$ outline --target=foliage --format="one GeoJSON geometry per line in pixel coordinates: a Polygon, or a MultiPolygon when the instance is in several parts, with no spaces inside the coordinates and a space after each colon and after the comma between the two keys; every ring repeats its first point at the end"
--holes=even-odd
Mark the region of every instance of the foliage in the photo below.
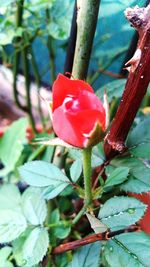
{"type": "MultiPolygon", "coordinates": [[[[0,187],[0,267],[38,267],[42,266],[51,267],[89,267],[93,266],[116,267],[130,266],[135,267],[150,266],[150,238],[146,232],[131,232],[136,225],[140,225],[140,221],[145,215],[148,205],[134,197],[134,194],[142,194],[150,191],[150,115],[143,112],[143,107],[147,106],[150,95],[146,95],[146,104],[142,103],[141,107],[133,124],[126,142],[126,149],[123,153],[108,161],[106,160],[102,141],[91,148],[88,157],[88,165],[86,160],[87,153],[83,154],[82,146],[74,147],[66,146],[63,150],[49,142],[54,137],[54,133],[50,134],[44,132],[40,135],[35,132],[35,138],[32,143],[26,138],[27,120],[23,118],[18,120],[10,125],[0,140],[0,159],[2,166],[0,173],[1,180],[0,187]],[[74,240],[80,243],[85,237],[90,239],[95,231],[96,237],[101,234],[104,240],[85,245],[85,239],[81,247],[58,256],[54,255],[57,247],[63,243],[62,248],[65,244],[74,240]],[[85,188],[88,182],[85,178],[87,171],[92,173],[90,177],[90,188],[85,188]],[[87,189],[90,191],[92,203],[85,201],[87,196],[87,189]],[[112,237],[106,239],[111,233],[112,237]]],[[[24,1],[23,20],[21,26],[15,26],[14,15],[17,10],[18,1],[6,0],[1,4],[0,31],[0,44],[4,63],[4,58],[14,63],[15,54],[24,52],[26,47],[31,51],[35,41],[39,38],[48,50],[51,61],[51,80],[55,79],[56,73],[55,66],[58,49],[65,50],[70,28],[70,23],[72,15],[73,2],[69,0],[64,1],[48,0],[24,1]],[[11,55],[7,55],[7,48],[11,44],[12,50],[11,55]],[[19,46],[15,45],[19,42],[19,46]]],[[[111,37],[110,30],[99,38],[99,25],[97,30],[92,57],[93,66],[89,73],[88,79],[92,84],[100,77],[98,65],[102,71],[108,69],[116,59],[123,55],[127,48],[127,43],[123,43],[109,49],[104,49],[111,39],[116,39],[117,34],[122,35],[130,31],[125,22],[118,33],[114,25],[110,25],[113,29],[111,37]],[[96,65],[97,73],[93,72],[96,65]]],[[[100,87],[94,96],[92,106],[98,98],[102,99],[105,90],[107,91],[111,120],[113,119],[127,79],[116,79],[100,87]]],[[[120,1],[116,2],[109,0],[102,3],[102,24],[109,23],[113,17],[119,16],[129,1],[120,1]]],[[[62,116],[59,123],[61,134],[64,129],[70,139],[69,126],[62,130],[62,116]]],[[[79,130],[78,123],[75,130],[79,130]]],[[[89,87],[84,81],[83,85],[89,87]]],[[[40,82],[41,72],[38,77],[40,82]]],[[[136,1],[130,1],[133,5],[136,1]]],[[[69,84],[69,90],[73,88],[69,84]]],[[[88,117],[90,121],[90,112],[88,117]]]]}

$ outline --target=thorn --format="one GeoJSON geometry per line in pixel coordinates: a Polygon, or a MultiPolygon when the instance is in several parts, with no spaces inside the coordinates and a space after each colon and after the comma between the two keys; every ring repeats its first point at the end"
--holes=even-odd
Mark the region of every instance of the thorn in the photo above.
{"type": "Polygon", "coordinates": [[[141,49],[138,48],[135,52],[134,56],[126,63],[125,62],[125,66],[131,65],[130,70],[129,67],[125,68],[129,71],[134,72],[136,69],[140,61],[141,57],[141,49]]]}

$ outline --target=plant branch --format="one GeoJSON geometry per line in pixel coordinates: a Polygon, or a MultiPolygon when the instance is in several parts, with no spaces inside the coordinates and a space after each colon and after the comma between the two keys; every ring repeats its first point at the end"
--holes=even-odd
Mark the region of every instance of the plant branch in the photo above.
{"type": "MultiPolygon", "coordinates": [[[[20,43],[20,37],[16,37],[14,41],[14,47],[15,51],[14,52],[13,69],[13,89],[14,99],[17,106],[21,109],[26,112],[28,111],[28,108],[22,105],[19,100],[19,94],[17,88],[17,77],[19,70],[20,55],[21,55],[20,51],[17,51],[16,46],[17,43],[20,43]]],[[[17,5],[16,18],[16,29],[22,26],[23,16],[23,10],[24,0],[17,1],[17,5]]]]}
{"type": "MultiPolygon", "coordinates": [[[[55,81],[56,77],[56,72],[55,59],[55,55],[53,45],[53,37],[49,35],[48,36],[47,43],[47,47],[49,52],[50,64],[51,82],[53,83],[55,81]]],[[[46,18],[49,25],[51,19],[50,17],[50,14],[48,9],[46,9],[46,18]]]]}
{"type": "MultiPolygon", "coordinates": [[[[30,46],[31,62],[32,66],[35,79],[35,82],[37,86],[38,93],[40,93],[40,85],[41,87],[40,76],[38,66],[36,60],[34,52],[32,48],[32,46],[30,46]]],[[[39,113],[43,128],[45,129],[45,122],[43,113],[41,105],[41,100],[39,94],[38,96],[38,109],[39,113]]]]}
{"type": "Polygon", "coordinates": [[[91,162],[91,158],[92,148],[90,147],[88,148],[83,149],[83,169],[84,181],[85,195],[84,199],[84,203],[86,207],[90,205],[91,205],[92,201],[92,186],[91,177],[92,173],[91,162]]]}
{"type": "Polygon", "coordinates": [[[85,1],[80,1],[80,6],[78,6],[77,23],[77,37],[75,53],[73,67],[72,74],[75,79],[86,79],[89,63],[92,46],[94,36],[97,22],[99,8],[100,0],[83,0],[85,1]]]}
{"type": "Polygon", "coordinates": [[[131,226],[128,228],[116,231],[111,232],[107,232],[91,235],[87,237],[83,238],[82,239],[71,242],[69,242],[65,244],[60,245],[53,250],[52,253],[53,254],[60,254],[70,250],[72,250],[85,245],[93,243],[97,241],[105,241],[110,239],[118,235],[125,233],[138,231],[140,230],[139,226],[131,226]]]}
{"type": "MultiPolygon", "coordinates": [[[[69,41],[67,51],[66,59],[64,68],[64,72],[67,77],[68,75],[67,76],[66,72],[71,73],[72,73],[73,62],[75,50],[76,41],[77,31],[77,21],[76,23],[77,17],[77,0],[75,0],[73,15],[71,26],[69,41]]],[[[70,78],[70,75],[69,76],[70,78]]]]}
{"type": "Polygon", "coordinates": [[[135,53],[131,60],[126,63],[126,66],[131,65],[128,67],[129,73],[128,79],[125,88],[122,99],[111,127],[110,130],[105,139],[104,147],[106,155],[107,160],[112,158],[119,153],[123,153],[125,149],[125,141],[131,126],[145,94],[150,80],[150,72],[149,68],[150,64],[150,4],[145,8],[140,8],[136,6],[135,8],[127,8],[125,14],[127,18],[133,26],[138,30],[139,36],[139,40],[137,48],[135,53]]]}
{"type": "Polygon", "coordinates": [[[32,108],[30,92],[30,77],[29,70],[28,53],[28,48],[25,48],[24,50],[23,48],[22,55],[23,66],[25,79],[26,96],[27,105],[28,109],[28,113],[30,121],[32,127],[34,132],[36,132],[36,130],[34,118],[32,112],[32,108]]]}

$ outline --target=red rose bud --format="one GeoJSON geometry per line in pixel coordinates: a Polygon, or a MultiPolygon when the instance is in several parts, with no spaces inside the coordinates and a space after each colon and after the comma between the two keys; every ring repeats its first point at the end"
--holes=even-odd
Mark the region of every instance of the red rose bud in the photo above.
{"type": "Polygon", "coordinates": [[[76,147],[84,148],[90,146],[94,145],[101,141],[103,136],[106,129],[106,113],[102,103],[99,98],[95,95],[93,90],[91,86],[87,83],[81,80],[71,80],[63,75],[59,74],[56,81],[54,82],[52,90],[53,94],[52,99],[52,113],[53,127],[55,132],[59,138],[68,143],[76,147]]]}

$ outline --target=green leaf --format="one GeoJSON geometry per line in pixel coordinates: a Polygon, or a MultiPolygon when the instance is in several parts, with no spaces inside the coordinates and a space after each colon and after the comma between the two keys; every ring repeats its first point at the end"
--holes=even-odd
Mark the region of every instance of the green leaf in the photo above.
{"type": "Polygon", "coordinates": [[[0,158],[2,162],[8,170],[8,172],[12,171],[14,169],[15,165],[17,162],[22,153],[24,146],[23,146],[26,141],[26,134],[27,120],[23,118],[14,122],[6,131],[3,137],[0,141],[0,158]]]}
{"type": "Polygon", "coordinates": [[[50,233],[56,237],[57,238],[63,239],[67,237],[69,234],[71,229],[70,226],[66,225],[65,224],[64,222],[60,220],[60,214],[58,209],[55,209],[51,214],[49,222],[51,225],[55,224],[57,225],[58,223],[58,226],[54,227],[55,228],[50,228],[50,233]],[[61,223],[60,227],[59,224],[59,223],[61,223]]]}
{"type": "Polygon", "coordinates": [[[29,235],[24,243],[23,248],[23,257],[25,264],[22,266],[27,267],[31,267],[40,262],[46,254],[48,248],[49,242],[48,233],[46,229],[44,228],[35,228],[29,235]]]}
{"type": "Polygon", "coordinates": [[[20,208],[21,200],[21,195],[18,189],[18,187],[12,184],[7,184],[0,186],[0,213],[2,209],[12,209],[17,211],[21,211],[21,206],[20,208]]]}
{"type": "Polygon", "coordinates": [[[76,251],[73,256],[72,262],[66,267],[89,267],[93,266],[94,267],[98,267],[100,263],[100,257],[101,243],[99,242],[95,242],[95,243],[84,246],[76,251]]]}
{"type": "Polygon", "coordinates": [[[53,185],[46,187],[43,191],[42,195],[44,199],[49,200],[54,198],[60,194],[66,187],[67,190],[68,186],[67,188],[68,185],[66,183],[62,183],[58,185],[54,185],[53,187],[53,185]]]}
{"type": "Polygon", "coordinates": [[[123,158],[118,158],[112,161],[111,160],[111,164],[118,167],[118,166],[122,166],[129,167],[130,169],[130,174],[134,177],[136,178],[147,186],[147,191],[150,191],[150,172],[149,168],[143,161],[136,158],[130,157],[121,157],[123,158]]]}
{"type": "Polygon", "coordinates": [[[136,147],[135,147],[131,149],[130,148],[130,153],[136,157],[143,158],[145,158],[150,159],[150,143],[143,143],[145,144],[141,144],[136,147]]]}
{"type": "Polygon", "coordinates": [[[6,1],[2,1],[1,6],[2,7],[6,7],[11,4],[14,3],[14,0],[4,0],[6,1]]]}
{"type": "Polygon", "coordinates": [[[129,168],[125,167],[119,167],[115,169],[108,177],[105,183],[104,188],[111,186],[117,185],[120,184],[126,180],[128,176],[129,172],[129,168]]]}
{"type": "Polygon", "coordinates": [[[143,232],[137,232],[133,233],[127,233],[120,235],[117,236],[113,239],[107,242],[107,243],[104,250],[104,255],[106,259],[106,260],[110,267],[140,267],[149,267],[150,265],[150,237],[148,236],[143,232]]]}
{"type": "Polygon", "coordinates": [[[76,183],[78,179],[79,179],[82,172],[82,161],[79,159],[75,161],[74,162],[72,165],[70,169],[70,173],[72,181],[75,183],[76,183]]]}
{"type": "Polygon", "coordinates": [[[7,260],[7,259],[10,255],[12,251],[12,248],[8,246],[1,248],[0,251],[0,261],[1,267],[3,267],[7,266],[7,262],[6,264],[7,260]]]}
{"type": "Polygon", "coordinates": [[[24,214],[28,222],[33,225],[42,225],[46,218],[47,213],[47,209],[45,200],[42,198],[41,194],[42,193],[38,191],[37,188],[29,188],[23,193],[22,200],[22,205],[24,214]]]}
{"type": "Polygon", "coordinates": [[[41,161],[32,161],[34,162],[29,162],[20,167],[19,170],[20,174],[24,181],[28,183],[29,185],[37,187],[43,187],[50,186],[54,187],[59,186],[62,184],[66,185],[66,187],[69,183],[69,180],[59,168],[52,164],[47,162],[41,161]]]}
{"type": "Polygon", "coordinates": [[[121,97],[126,83],[126,79],[119,79],[117,80],[116,80],[106,84],[99,89],[96,93],[100,99],[102,99],[105,91],[107,92],[109,102],[111,102],[114,96],[117,98],[120,98],[121,97]]]}
{"type": "Polygon", "coordinates": [[[54,2],[53,7],[51,10],[51,18],[50,22],[47,26],[47,31],[54,39],[63,40],[67,39],[69,37],[71,21],[72,17],[71,15],[73,11],[73,5],[72,1],[68,0],[65,0],[65,2],[62,2],[62,0],[58,0],[54,2]]]}
{"type": "Polygon", "coordinates": [[[120,184],[120,189],[126,192],[131,192],[139,194],[142,193],[150,191],[150,186],[144,182],[137,179],[133,176],[129,176],[127,181],[121,185],[120,184]]]}
{"type": "Polygon", "coordinates": [[[134,198],[121,196],[122,197],[114,197],[106,201],[102,207],[101,208],[99,212],[98,218],[106,225],[112,230],[115,231],[113,230],[123,229],[138,221],[143,216],[147,206],[138,200],[134,198]]]}
{"type": "Polygon", "coordinates": [[[97,235],[97,233],[102,233],[106,231],[107,231],[108,227],[105,225],[98,219],[94,216],[93,216],[90,214],[86,213],[86,215],[90,223],[91,227],[97,235]]]}
{"type": "Polygon", "coordinates": [[[32,229],[28,228],[27,228],[25,232],[23,232],[21,236],[20,236],[12,242],[13,255],[15,260],[17,264],[17,266],[22,266],[26,263],[25,262],[23,258],[22,252],[25,241],[30,233],[31,233],[32,229]]]}
{"type": "Polygon", "coordinates": [[[25,230],[27,226],[27,223],[25,217],[20,213],[13,210],[7,209],[0,211],[0,243],[6,243],[10,242],[20,236],[25,230]]]}
{"type": "Polygon", "coordinates": [[[5,261],[4,265],[0,267],[14,267],[14,265],[9,261],[5,261]]]}
{"type": "Polygon", "coordinates": [[[150,126],[149,128],[150,122],[150,116],[149,116],[144,119],[144,120],[139,122],[135,128],[129,133],[127,141],[127,146],[129,146],[129,147],[143,143],[150,142],[150,126]]]}

